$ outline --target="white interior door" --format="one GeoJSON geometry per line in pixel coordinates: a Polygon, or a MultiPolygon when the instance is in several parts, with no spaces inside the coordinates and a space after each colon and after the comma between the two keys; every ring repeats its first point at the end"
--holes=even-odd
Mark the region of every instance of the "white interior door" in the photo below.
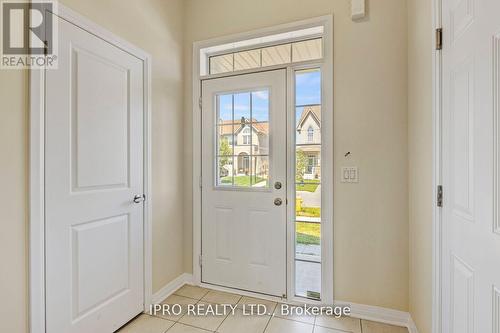
{"type": "Polygon", "coordinates": [[[493,189],[499,186],[498,152],[498,133],[500,66],[500,2],[496,0],[443,0],[443,24],[444,42],[442,54],[443,60],[443,177],[444,198],[442,234],[443,238],[442,259],[442,333],[477,333],[500,332],[500,221],[497,213],[500,202],[498,196],[494,199],[493,189]],[[494,147],[497,151],[494,160],[494,147]],[[497,122],[494,130],[494,118],[497,122]]]}
{"type": "Polygon", "coordinates": [[[133,196],[143,194],[143,124],[144,106],[142,61],[113,45],[64,20],[59,19],[59,69],[46,71],[46,132],[45,173],[46,293],[46,331],[52,333],[66,333],[113,332],[143,310],[143,202],[134,203],[133,196]]]}
{"type": "Polygon", "coordinates": [[[202,282],[281,297],[286,291],[286,70],[275,70],[266,72],[206,80],[202,84],[202,218],[202,282]]]}

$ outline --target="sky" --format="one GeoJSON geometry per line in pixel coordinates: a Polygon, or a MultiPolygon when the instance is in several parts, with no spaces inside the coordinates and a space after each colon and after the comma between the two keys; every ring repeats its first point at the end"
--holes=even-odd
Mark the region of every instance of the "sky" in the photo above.
{"type": "Polygon", "coordinates": [[[321,76],[319,70],[315,70],[311,71],[301,71],[297,72],[296,77],[296,106],[299,106],[315,104],[321,104],[321,76]]]}
{"type": "MultiPolygon", "coordinates": [[[[234,119],[235,123],[239,123],[242,117],[247,119],[251,118],[264,122],[269,120],[269,89],[256,90],[258,91],[240,93],[234,94],[234,119]],[[250,98],[252,98],[252,114],[250,114],[250,98]]],[[[321,104],[321,74],[319,70],[305,70],[296,72],[296,118],[299,119],[302,112],[302,105],[321,104]]],[[[233,96],[232,94],[219,95],[219,112],[218,119],[227,120],[232,120],[233,96]]]]}
{"type": "MultiPolygon", "coordinates": [[[[269,121],[269,94],[268,89],[234,94],[234,116],[235,122],[239,122],[242,117],[248,119],[252,118],[258,121],[269,121]],[[250,96],[252,99],[252,113],[250,116],[250,96]]],[[[232,120],[232,94],[227,94],[225,95],[219,95],[219,101],[220,109],[218,118],[224,120],[232,120]]]]}
{"type": "Polygon", "coordinates": [[[300,120],[303,110],[303,106],[317,104],[321,104],[321,74],[319,70],[312,71],[307,71],[297,72],[296,77],[296,124],[300,120]]]}

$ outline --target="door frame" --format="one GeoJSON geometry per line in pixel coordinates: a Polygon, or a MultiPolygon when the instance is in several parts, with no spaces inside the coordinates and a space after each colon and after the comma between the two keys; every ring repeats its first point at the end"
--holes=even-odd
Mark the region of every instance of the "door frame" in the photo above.
{"type": "MultiPolygon", "coordinates": [[[[192,258],[193,280],[195,284],[221,290],[231,291],[232,289],[203,284],[201,280],[201,264],[202,194],[201,188],[202,166],[201,134],[202,128],[201,115],[201,107],[202,79],[246,74],[277,69],[287,69],[287,80],[291,78],[290,74],[295,70],[302,69],[313,66],[322,70],[322,104],[325,109],[332,110],[322,116],[322,127],[327,129],[322,135],[322,184],[322,215],[324,219],[322,223],[322,303],[334,304],[333,277],[334,271],[333,266],[334,250],[333,246],[334,232],[333,228],[334,218],[332,205],[327,203],[333,202],[334,167],[333,116],[334,108],[333,93],[324,94],[333,90],[333,15],[326,15],[308,19],[242,33],[234,34],[193,43],[192,66],[192,121],[193,157],[192,171],[193,231],[192,258]],[[323,59],[319,61],[308,61],[229,73],[203,76],[200,74],[201,64],[200,51],[204,48],[269,35],[313,27],[324,25],[323,40],[323,59]]],[[[294,169],[293,165],[292,144],[288,142],[287,147],[287,199],[289,203],[287,210],[287,282],[287,302],[299,302],[320,303],[313,300],[294,296],[292,263],[293,245],[290,240],[295,236],[288,226],[295,199],[291,197],[290,187],[292,183],[290,169],[294,169]]],[[[291,102],[292,98],[291,84],[287,84],[287,113],[291,115],[294,106],[291,102]]],[[[292,123],[287,119],[287,142],[290,138],[289,128],[294,128],[292,123]]],[[[264,298],[269,298],[256,293],[243,292],[242,294],[264,298]]]]}
{"type": "MultiPolygon", "coordinates": [[[[29,283],[29,332],[34,333],[45,333],[45,314],[46,310],[45,297],[45,204],[44,200],[45,186],[44,182],[45,144],[45,71],[41,69],[29,69],[29,76],[29,178],[29,283]]],[[[144,193],[146,197],[144,212],[144,312],[148,311],[152,298],[152,196],[151,123],[151,58],[149,54],[105,29],[83,16],[59,3],[55,15],[110,43],[143,61],[144,121],[144,193]]]]}
{"type": "Polygon", "coordinates": [[[432,146],[433,151],[432,190],[433,195],[432,200],[432,283],[432,333],[438,333],[442,332],[442,264],[442,239],[445,235],[442,232],[442,213],[441,208],[437,206],[437,187],[442,184],[442,86],[443,82],[442,71],[442,51],[436,49],[436,29],[442,28],[442,0],[432,0],[432,7],[432,47],[432,122],[433,130],[432,146]]]}

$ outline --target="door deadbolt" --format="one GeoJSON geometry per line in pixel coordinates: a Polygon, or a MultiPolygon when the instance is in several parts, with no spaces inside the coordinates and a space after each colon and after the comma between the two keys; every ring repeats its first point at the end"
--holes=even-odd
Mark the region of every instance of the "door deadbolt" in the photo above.
{"type": "Polygon", "coordinates": [[[282,188],[282,183],[280,182],[275,182],[274,187],[274,188],[278,190],[282,188]]]}
{"type": "Polygon", "coordinates": [[[282,199],[278,198],[277,197],[274,201],[274,204],[277,206],[281,206],[282,204],[282,199]]]}
{"type": "Polygon", "coordinates": [[[135,203],[140,203],[144,201],[145,201],[146,197],[143,193],[142,195],[135,195],[133,201],[135,203]]]}

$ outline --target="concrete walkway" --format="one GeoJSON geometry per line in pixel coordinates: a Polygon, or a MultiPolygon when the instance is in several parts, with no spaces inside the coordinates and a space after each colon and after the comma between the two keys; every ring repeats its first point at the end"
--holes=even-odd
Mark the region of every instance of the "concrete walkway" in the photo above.
{"type": "Polygon", "coordinates": [[[321,185],[320,185],[316,188],[315,192],[301,191],[297,191],[296,193],[297,197],[301,197],[303,201],[302,205],[305,207],[321,207],[321,185]]]}
{"type": "Polygon", "coordinates": [[[315,256],[320,257],[321,255],[321,246],[319,245],[298,244],[297,244],[296,245],[296,254],[301,255],[315,256]]]}
{"type": "Polygon", "coordinates": [[[296,261],[296,294],[305,297],[307,296],[307,291],[320,292],[321,290],[321,263],[315,263],[299,261],[296,261]]]}

